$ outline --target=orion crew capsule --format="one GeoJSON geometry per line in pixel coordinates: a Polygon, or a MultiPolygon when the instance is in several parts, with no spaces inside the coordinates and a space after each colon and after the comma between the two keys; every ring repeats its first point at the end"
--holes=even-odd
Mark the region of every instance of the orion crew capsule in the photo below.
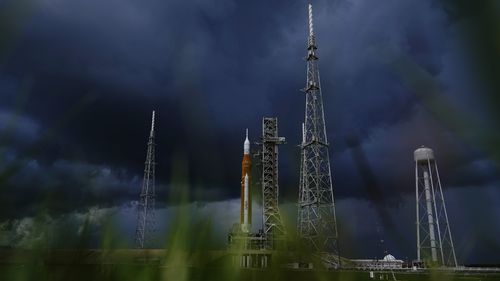
{"type": "Polygon", "coordinates": [[[249,233],[251,228],[252,218],[252,211],[251,188],[251,167],[250,146],[250,142],[248,138],[248,129],[246,129],[246,138],[244,142],[244,151],[242,163],[241,191],[241,202],[240,217],[241,231],[245,233],[249,233]]]}

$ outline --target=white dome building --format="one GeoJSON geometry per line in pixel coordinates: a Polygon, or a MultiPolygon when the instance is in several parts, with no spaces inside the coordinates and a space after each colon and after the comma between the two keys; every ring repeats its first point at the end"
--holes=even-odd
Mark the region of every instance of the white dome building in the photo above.
{"type": "Polygon", "coordinates": [[[389,254],[387,254],[383,259],[383,261],[395,261],[396,259],[393,255],[389,254]]]}

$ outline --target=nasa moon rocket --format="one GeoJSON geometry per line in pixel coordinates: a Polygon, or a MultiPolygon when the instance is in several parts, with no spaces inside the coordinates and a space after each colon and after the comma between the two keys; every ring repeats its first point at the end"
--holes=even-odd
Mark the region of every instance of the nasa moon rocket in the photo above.
{"type": "Polygon", "coordinates": [[[244,151],[242,163],[241,191],[241,199],[240,220],[241,228],[242,232],[246,233],[250,232],[251,226],[252,213],[251,188],[251,167],[250,146],[250,142],[248,138],[248,129],[246,129],[246,138],[244,142],[244,151]]]}

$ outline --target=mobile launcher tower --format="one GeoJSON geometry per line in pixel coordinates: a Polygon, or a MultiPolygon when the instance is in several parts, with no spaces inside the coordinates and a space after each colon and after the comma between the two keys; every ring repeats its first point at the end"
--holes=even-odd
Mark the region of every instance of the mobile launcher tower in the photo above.
{"type": "Polygon", "coordinates": [[[433,150],[423,146],[414,151],[415,169],[416,195],[416,218],[417,252],[417,262],[422,266],[440,266],[457,267],[457,262],[444,198],[438,169],[433,150]]]}
{"type": "Polygon", "coordinates": [[[279,210],[279,196],[278,173],[278,145],[285,143],[285,137],[278,137],[278,119],[265,117],[262,126],[262,149],[261,153],[262,175],[263,213],[263,231],[265,239],[264,249],[275,250],[279,248],[283,248],[284,244],[286,231],[279,210]]]}

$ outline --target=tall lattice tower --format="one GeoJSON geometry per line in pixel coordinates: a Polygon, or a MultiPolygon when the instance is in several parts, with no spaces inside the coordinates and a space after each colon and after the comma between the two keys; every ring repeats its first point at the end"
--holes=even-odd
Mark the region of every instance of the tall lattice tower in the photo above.
{"type": "Polygon", "coordinates": [[[275,248],[275,241],[285,234],[285,230],[278,207],[279,188],[278,181],[278,145],[285,143],[285,137],[278,137],[278,123],[277,118],[270,118],[264,117],[262,127],[263,132],[262,139],[262,183],[263,205],[263,229],[266,239],[265,247],[269,249],[275,248]]]}
{"type": "Polygon", "coordinates": [[[152,111],[152,118],[151,129],[148,142],[143,181],[140,196],[140,201],[138,207],[138,216],[135,240],[137,248],[145,248],[151,241],[151,236],[155,228],[155,184],[155,146],[154,139],[155,135],[154,131],[155,111],[152,111]]]}
{"type": "Polygon", "coordinates": [[[423,146],[414,151],[416,187],[416,212],[417,246],[417,260],[423,262],[429,266],[435,265],[457,267],[457,262],[450,228],[438,169],[433,150],[423,146]]]}
{"type": "Polygon", "coordinates": [[[312,4],[309,4],[309,35],[307,47],[307,83],[304,90],[306,102],[305,111],[305,121],[302,125],[301,164],[298,209],[298,234],[310,247],[312,251],[323,253],[330,256],[329,260],[339,265],[338,237],[329,156],[329,144],[327,138],[318,65],[318,57],[316,53],[317,49],[313,26],[312,4]]]}

